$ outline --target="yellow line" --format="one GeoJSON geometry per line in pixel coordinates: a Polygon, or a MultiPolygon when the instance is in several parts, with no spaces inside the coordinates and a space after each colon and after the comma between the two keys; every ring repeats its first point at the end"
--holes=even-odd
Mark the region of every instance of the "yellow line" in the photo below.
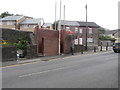
{"type": "MultiPolygon", "coordinates": [[[[82,56],[92,55],[97,54],[104,53],[106,52],[98,52],[94,53],[84,54],[78,54],[74,56],[69,56],[61,58],[56,58],[50,59],[47,61],[51,61],[60,59],[64,59],[73,57],[82,56]]],[[[4,67],[0,66],[0,68],[5,68],[18,66],[31,64],[40,62],[41,60],[37,61],[35,61],[23,63],[18,64],[14,65],[2,66],[4,67]]],[[[42,63],[44,61],[43,59],[42,63]]]]}
{"type": "Polygon", "coordinates": [[[14,65],[10,65],[1,67],[0,68],[5,68],[18,66],[31,64],[36,63],[41,61],[31,61],[33,62],[22,63],[14,65]]]}

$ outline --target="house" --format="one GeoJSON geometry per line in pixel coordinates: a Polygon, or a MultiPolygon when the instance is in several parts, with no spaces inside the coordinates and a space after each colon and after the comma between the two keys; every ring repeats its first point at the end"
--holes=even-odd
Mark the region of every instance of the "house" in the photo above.
{"type": "Polygon", "coordinates": [[[9,16],[5,17],[1,19],[0,20],[0,27],[4,28],[15,29],[19,29],[20,27],[19,28],[19,23],[25,20],[27,17],[23,16],[9,16]]]}
{"type": "MultiPolygon", "coordinates": [[[[61,20],[61,29],[64,29],[65,27],[66,31],[71,30],[73,33],[74,31],[75,41],[75,45],[86,45],[86,22],[78,21],[67,21],[61,20]]],[[[87,31],[87,42],[88,46],[96,46],[97,45],[98,47],[99,39],[99,27],[101,27],[94,22],[87,22],[87,28],[88,26],[87,31]]]]}
{"type": "Polygon", "coordinates": [[[52,30],[53,28],[52,27],[52,23],[44,23],[42,27],[42,28],[52,30]]]}
{"type": "Polygon", "coordinates": [[[105,31],[105,35],[108,36],[109,36],[116,39],[115,43],[116,42],[120,42],[120,29],[116,29],[114,30],[109,30],[105,31]]]}
{"type": "Polygon", "coordinates": [[[20,30],[26,31],[30,31],[34,32],[35,27],[38,26],[41,28],[42,24],[43,26],[44,20],[41,18],[32,18],[34,19],[30,18],[28,18],[23,21],[19,23],[20,27],[20,30]]]}

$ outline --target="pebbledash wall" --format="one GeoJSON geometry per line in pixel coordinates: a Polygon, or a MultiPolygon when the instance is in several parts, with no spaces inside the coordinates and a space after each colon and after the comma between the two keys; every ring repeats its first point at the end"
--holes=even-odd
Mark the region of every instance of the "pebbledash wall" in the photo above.
{"type": "MultiPolygon", "coordinates": [[[[0,35],[0,40],[5,40],[9,43],[13,43],[18,42],[18,39],[22,37],[26,37],[30,39],[30,43],[27,49],[27,53],[26,58],[29,58],[27,59],[32,58],[33,58],[37,56],[36,51],[36,45],[34,41],[34,36],[32,32],[22,31],[17,30],[9,29],[0,28],[0,33],[1,33],[3,34],[0,34],[1,36],[0,35]]],[[[1,57],[2,57],[2,61],[10,61],[17,60],[16,51],[17,51],[15,47],[13,46],[7,45],[5,46],[1,46],[0,48],[2,52],[1,57]]]]}

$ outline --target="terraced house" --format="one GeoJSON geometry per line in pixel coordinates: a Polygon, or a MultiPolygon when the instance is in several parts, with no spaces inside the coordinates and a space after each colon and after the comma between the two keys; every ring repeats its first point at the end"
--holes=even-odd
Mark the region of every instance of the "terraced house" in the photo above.
{"type": "Polygon", "coordinates": [[[3,28],[15,29],[19,29],[20,27],[19,28],[19,23],[25,20],[27,17],[23,16],[7,16],[7,17],[0,19],[0,27],[3,28]]]}
{"type": "MultiPolygon", "coordinates": [[[[64,20],[66,21],[62,20],[61,21],[61,26],[62,30],[64,28],[67,30],[65,31],[70,30],[73,32],[74,32],[75,40],[75,45],[85,45],[86,43],[86,22],[78,21],[70,21],[64,20]]],[[[87,43],[90,49],[90,46],[98,46],[99,40],[99,28],[101,27],[94,22],[87,22],[87,43]]]]}

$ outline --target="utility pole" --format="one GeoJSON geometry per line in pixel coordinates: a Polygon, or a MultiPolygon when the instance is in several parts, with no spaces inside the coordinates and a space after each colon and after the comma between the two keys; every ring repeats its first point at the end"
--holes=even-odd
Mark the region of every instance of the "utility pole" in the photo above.
{"type": "Polygon", "coordinates": [[[58,27],[60,28],[58,28],[59,32],[59,52],[58,52],[60,56],[60,46],[61,48],[60,44],[61,32],[61,0],[60,1],[60,15],[58,27]]]}
{"type": "Polygon", "coordinates": [[[64,7],[64,24],[63,28],[65,31],[65,4],[64,7]]]}
{"type": "Polygon", "coordinates": [[[56,15],[57,11],[56,13],[57,7],[57,1],[55,1],[55,31],[56,29],[56,25],[57,27],[56,22],[57,24],[56,19],[56,15]]]}
{"type": "Polygon", "coordinates": [[[85,7],[86,9],[86,41],[85,50],[87,50],[87,33],[88,29],[87,18],[87,3],[85,7]]]}

